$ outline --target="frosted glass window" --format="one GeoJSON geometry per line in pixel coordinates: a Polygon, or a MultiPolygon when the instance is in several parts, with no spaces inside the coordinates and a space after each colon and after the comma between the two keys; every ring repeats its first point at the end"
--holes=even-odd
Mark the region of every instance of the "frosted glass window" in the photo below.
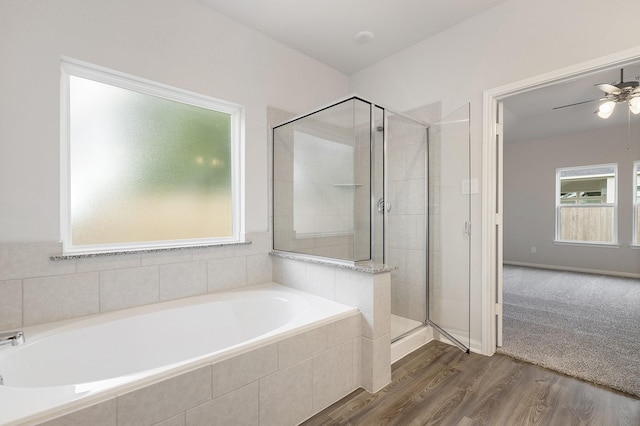
{"type": "Polygon", "coordinates": [[[180,93],[177,100],[74,75],[68,75],[68,167],[69,251],[79,248],[105,249],[189,244],[237,240],[237,206],[235,158],[237,149],[233,143],[237,138],[233,113],[184,102],[184,93],[180,93]]]}

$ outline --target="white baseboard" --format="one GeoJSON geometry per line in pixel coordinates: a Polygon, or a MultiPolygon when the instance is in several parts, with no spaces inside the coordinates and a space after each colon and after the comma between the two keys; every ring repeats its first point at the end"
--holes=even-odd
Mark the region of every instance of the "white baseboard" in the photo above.
{"type": "Polygon", "coordinates": [[[504,265],[519,266],[537,268],[555,270],[573,272],[577,272],[593,274],[604,275],[633,278],[640,278],[640,274],[615,271],[600,270],[592,269],[580,268],[561,266],[552,265],[536,264],[521,262],[502,261],[504,265]]]}

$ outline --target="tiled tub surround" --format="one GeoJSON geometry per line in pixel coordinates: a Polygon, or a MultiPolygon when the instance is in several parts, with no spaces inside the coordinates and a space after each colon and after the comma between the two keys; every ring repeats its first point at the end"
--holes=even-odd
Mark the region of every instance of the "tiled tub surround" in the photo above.
{"type": "MultiPolygon", "coordinates": [[[[390,381],[389,309],[390,303],[390,272],[370,273],[338,269],[334,266],[303,263],[295,260],[271,258],[271,235],[265,232],[247,235],[250,245],[151,253],[135,253],[123,255],[58,261],[51,261],[50,256],[61,254],[61,243],[45,243],[0,244],[0,330],[9,330],[185,297],[274,281],[295,288],[359,308],[361,312],[348,324],[328,328],[320,336],[326,335],[326,343],[314,344],[314,333],[294,338],[304,349],[287,352],[306,354],[312,353],[295,365],[281,368],[222,394],[213,393],[200,410],[191,405],[197,388],[190,385],[197,377],[207,377],[207,370],[216,375],[217,367],[209,366],[126,395],[122,395],[71,415],[76,424],[117,424],[115,416],[140,395],[140,405],[150,404],[155,394],[169,394],[170,404],[160,396],[160,403],[143,410],[149,414],[156,410],[169,413],[165,424],[184,424],[201,410],[210,410],[222,419],[235,415],[237,425],[242,423],[245,415],[253,416],[242,397],[258,393],[260,404],[250,405],[264,414],[261,424],[279,421],[269,407],[281,408],[285,414],[299,405],[286,398],[283,404],[267,405],[271,400],[264,391],[272,391],[275,383],[290,380],[289,387],[310,383],[315,393],[339,390],[344,377],[354,377],[353,389],[360,386],[373,393],[390,381]],[[337,366],[347,358],[352,359],[351,370],[334,375],[326,372],[318,373],[320,366],[328,364],[337,366]],[[346,341],[334,345],[332,334],[346,332],[351,340],[351,350],[346,341]],[[302,373],[300,382],[293,378],[294,373],[302,373]],[[319,390],[323,379],[331,383],[319,390]],[[179,407],[165,410],[164,406],[179,407]]],[[[324,399],[316,395],[308,413],[309,402],[301,409],[308,417],[320,410],[318,401],[324,399]]],[[[253,365],[249,354],[243,362],[253,365]]],[[[215,375],[211,384],[202,386],[215,388],[215,375]]],[[[234,372],[232,376],[242,377],[246,373],[234,372]]],[[[286,344],[277,343],[277,351],[286,344]]]]}
{"type": "MultiPolygon", "coordinates": [[[[218,293],[100,315],[91,318],[63,322],[62,327],[52,324],[25,329],[26,336],[32,336],[31,344],[10,348],[18,356],[21,350],[38,352],[38,345],[51,346],[51,340],[77,337],[78,343],[70,345],[68,357],[76,355],[79,359],[68,363],[70,378],[48,369],[44,359],[41,373],[28,377],[14,376],[7,370],[5,386],[0,387],[0,399],[6,407],[14,407],[14,413],[41,408],[43,412],[18,421],[5,409],[0,415],[2,424],[73,424],[151,425],[156,424],[207,424],[294,425],[329,405],[357,388],[360,382],[360,317],[356,309],[275,284],[266,284],[244,290],[218,293]],[[119,349],[113,342],[101,351],[100,340],[126,339],[128,326],[136,333],[145,333],[145,323],[158,328],[144,344],[129,355],[126,347],[119,349]],[[114,348],[123,358],[120,363],[98,362],[82,373],[79,366],[95,347],[101,352],[114,348]],[[253,339],[249,329],[253,326],[264,327],[255,316],[280,317],[271,325],[277,329],[253,339]],[[189,317],[193,321],[206,320],[181,334],[170,329],[189,317]],[[220,318],[226,311],[234,318],[240,312],[247,322],[234,332],[234,324],[220,318]],[[187,361],[175,362],[175,357],[190,356],[210,349],[215,352],[193,357],[187,361]],[[137,374],[125,374],[141,363],[151,370],[137,374]],[[277,313],[261,312],[261,305],[268,305],[276,301],[277,313]],[[211,330],[218,336],[212,340],[197,336],[199,328],[203,335],[211,330]],[[218,350],[219,340],[230,340],[231,348],[218,350]],[[239,334],[250,340],[233,345],[239,334]],[[48,407],[53,401],[61,405],[57,408],[48,407]],[[209,303],[218,303],[214,313],[209,303]],[[165,362],[174,362],[168,366],[158,367],[165,362]],[[69,396],[81,399],[63,401],[69,396]],[[103,379],[117,379],[115,384],[103,379]],[[122,377],[113,377],[121,370],[122,377]],[[190,343],[197,347],[188,350],[190,343]],[[165,330],[167,341],[162,339],[165,330]]],[[[9,353],[6,361],[0,352],[0,367],[6,370],[9,353]]],[[[64,370],[65,361],[57,360],[58,370],[64,370]]],[[[31,367],[22,372],[29,374],[31,367]]]]}
{"type": "Polygon", "coordinates": [[[377,392],[391,381],[390,316],[391,297],[390,280],[390,270],[386,268],[373,268],[366,272],[346,268],[342,265],[335,265],[285,257],[273,256],[273,273],[274,281],[294,288],[348,305],[357,307],[360,311],[362,319],[360,332],[361,350],[361,386],[369,392],[377,392]]]}
{"type": "Polygon", "coordinates": [[[151,253],[138,253],[52,261],[51,256],[62,254],[62,243],[34,243],[0,244],[0,331],[74,318],[218,291],[258,284],[272,281],[271,259],[268,254],[271,246],[269,232],[247,234],[248,245],[189,249],[151,253]]]}

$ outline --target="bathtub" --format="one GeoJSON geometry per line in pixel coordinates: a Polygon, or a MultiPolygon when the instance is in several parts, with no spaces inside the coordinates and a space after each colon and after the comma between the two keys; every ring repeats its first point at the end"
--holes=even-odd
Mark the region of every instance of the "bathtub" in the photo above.
{"type": "Polygon", "coordinates": [[[3,383],[0,388],[0,424],[19,424],[46,420],[197,368],[224,360],[302,332],[355,314],[358,309],[272,283],[229,292],[214,293],[50,324],[23,328],[27,342],[18,346],[0,348],[0,373],[3,383]]]}

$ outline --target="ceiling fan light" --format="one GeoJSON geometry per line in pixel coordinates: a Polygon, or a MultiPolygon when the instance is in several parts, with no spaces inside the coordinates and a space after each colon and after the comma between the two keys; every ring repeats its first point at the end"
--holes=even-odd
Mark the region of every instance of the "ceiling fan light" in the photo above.
{"type": "Polygon", "coordinates": [[[610,117],[613,112],[615,108],[616,102],[612,101],[608,101],[601,104],[596,112],[598,116],[604,119],[606,119],[610,117]]]}
{"type": "Polygon", "coordinates": [[[640,112],[640,97],[633,97],[628,101],[630,110],[633,114],[639,114],[640,112]]]}

